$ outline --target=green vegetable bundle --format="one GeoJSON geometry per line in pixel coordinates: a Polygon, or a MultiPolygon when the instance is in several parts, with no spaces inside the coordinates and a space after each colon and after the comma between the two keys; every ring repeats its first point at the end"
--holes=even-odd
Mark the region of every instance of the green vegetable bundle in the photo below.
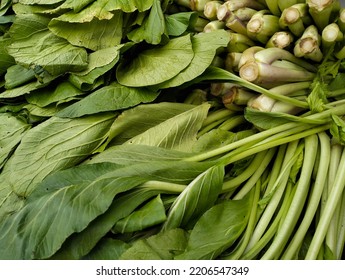
{"type": "Polygon", "coordinates": [[[320,259],[343,259],[345,239],[345,43],[345,11],[338,0],[313,1],[293,0],[216,0],[125,0],[119,1],[97,0],[5,0],[0,2],[0,259],[320,259]]]}

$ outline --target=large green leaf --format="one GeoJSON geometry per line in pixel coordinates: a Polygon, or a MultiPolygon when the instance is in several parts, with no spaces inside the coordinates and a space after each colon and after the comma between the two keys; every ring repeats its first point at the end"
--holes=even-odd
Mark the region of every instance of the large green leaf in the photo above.
{"type": "Polygon", "coordinates": [[[141,52],[135,57],[131,57],[129,61],[122,62],[117,69],[117,80],[123,85],[136,87],[153,85],[161,83],[170,79],[180,73],[183,69],[187,67],[192,60],[194,56],[190,34],[172,39],[164,46],[159,46],[148,49],[141,52]]]}
{"type": "Polygon", "coordinates": [[[168,102],[161,102],[159,103],[143,104],[130,109],[126,110],[116,119],[111,128],[109,138],[113,144],[121,144],[125,142],[135,136],[171,118],[189,110],[195,107],[194,105],[186,104],[182,103],[168,102]]]}
{"type": "Polygon", "coordinates": [[[177,75],[170,80],[158,85],[159,88],[164,88],[175,87],[180,85],[186,82],[190,81],[199,76],[210,66],[215,56],[218,49],[222,47],[226,47],[229,42],[229,35],[227,31],[223,30],[217,30],[217,31],[206,33],[200,33],[192,37],[193,50],[195,54],[189,66],[182,71],[177,75]]]}
{"type": "Polygon", "coordinates": [[[43,107],[56,103],[62,102],[65,100],[85,94],[67,81],[63,81],[55,87],[47,87],[33,92],[25,96],[26,100],[31,104],[43,107]]]}
{"type": "Polygon", "coordinates": [[[150,44],[156,45],[161,42],[161,38],[164,33],[166,28],[165,23],[163,12],[161,6],[160,0],[155,0],[149,14],[145,19],[141,26],[128,33],[127,36],[130,40],[137,43],[143,41],[145,41],[150,44]]]}
{"type": "Polygon", "coordinates": [[[0,225],[0,257],[3,259],[43,259],[49,257],[57,251],[68,236],[74,232],[78,232],[82,230],[95,218],[107,210],[111,204],[115,196],[120,193],[128,190],[142,183],[147,179],[141,176],[127,176],[113,164],[109,164],[89,165],[85,165],[79,168],[68,170],[58,175],[49,177],[38,186],[37,191],[32,194],[28,199],[24,207],[18,212],[4,220],[0,225]]]}
{"type": "Polygon", "coordinates": [[[7,68],[16,63],[15,62],[13,58],[13,57],[8,54],[6,48],[10,41],[9,39],[5,39],[1,37],[0,38],[0,76],[2,76],[7,70],[7,68]]]}
{"type": "Polygon", "coordinates": [[[123,145],[113,146],[109,148],[89,159],[87,161],[88,164],[94,163],[105,162],[111,162],[124,165],[130,165],[136,163],[149,163],[153,161],[174,161],[181,160],[193,155],[191,153],[162,148],[153,146],[141,145],[136,145],[123,145]]]}
{"type": "Polygon", "coordinates": [[[191,151],[192,147],[197,140],[196,136],[204,121],[208,113],[210,106],[207,102],[194,108],[169,119],[128,140],[126,143],[131,144],[135,144],[148,145],[173,149],[184,151],[191,151]]]}
{"type": "Polygon", "coordinates": [[[122,17],[122,11],[115,11],[113,17],[109,19],[100,20],[96,18],[92,19],[90,22],[74,23],[76,22],[63,21],[59,18],[53,18],[49,24],[49,29],[56,35],[60,37],[64,38],[74,46],[80,46],[88,49],[95,50],[99,50],[105,48],[109,48],[120,44],[122,37],[123,22],[122,17]]]}
{"type": "Polygon", "coordinates": [[[198,221],[191,232],[185,252],[175,258],[178,259],[186,259],[190,260],[203,259],[214,259],[225,250],[231,246],[240,236],[246,227],[249,216],[249,212],[251,207],[250,202],[251,202],[248,195],[241,200],[231,200],[225,201],[214,206],[206,212],[204,214],[198,221]]]}
{"type": "Polygon", "coordinates": [[[86,255],[91,251],[98,251],[98,241],[107,234],[118,220],[127,216],[146,200],[154,196],[159,194],[159,190],[144,189],[140,188],[129,191],[122,195],[120,194],[118,198],[115,198],[112,204],[106,212],[98,217],[89,224],[88,227],[79,233],[72,234],[66,241],[58,252],[51,257],[51,259],[63,259],[61,260],[71,259],[78,260],[86,255]]]}
{"type": "Polygon", "coordinates": [[[1,169],[13,150],[18,145],[25,133],[32,125],[28,124],[21,119],[16,117],[9,113],[1,113],[0,116],[0,171],[1,169]]]}
{"type": "Polygon", "coordinates": [[[133,244],[133,246],[126,251],[121,255],[120,259],[125,260],[169,260],[174,258],[174,256],[179,254],[185,249],[188,235],[183,229],[173,229],[168,231],[162,232],[145,239],[140,239],[133,244]]]}
{"type": "Polygon", "coordinates": [[[5,75],[5,88],[8,89],[16,88],[17,87],[32,81],[32,80],[36,80],[35,73],[33,69],[27,68],[17,64],[16,64],[9,67],[5,75]]]}
{"type": "Polygon", "coordinates": [[[113,82],[110,86],[105,86],[94,92],[90,94],[78,102],[73,104],[57,114],[57,116],[62,117],[74,118],[86,115],[109,111],[114,111],[127,108],[132,107],[141,103],[146,103],[151,102],[156,99],[159,93],[143,88],[129,88],[113,82]]]}
{"type": "Polygon", "coordinates": [[[148,202],[143,206],[133,212],[128,216],[118,221],[113,228],[114,231],[122,233],[139,231],[147,228],[161,223],[166,220],[165,208],[163,203],[159,195],[153,199],[148,202]]]}
{"type": "Polygon", "coordinates": [[[98,79],[107,72],[113,68],[118,61],[120,57],[120,50],[123,46],[121,45],[115,47],[107,48],[96,51],[89,54],[88,66],[84,71],[73,73],[69,76],[69,81],[78,88],[82,90],[88,90],[97,84],[96,81],[98,79]]]}
{"type": "Polygon", "coordinates": [[[9,174],[9,181],[15,192],[19,195],[24,197],[30,194],[37,184],[51,172],[73,166],[81,161],[91,154],[100,144],[105,138],[114,118],[114,114],[105,114],[76,119],[64,119],[53,117],[31,129],[25,136],[5,166],[3,172],[9,174]]]}
{"type": "Polygon", "coordinates": [[[196,220],[215,203],[222,188],[224,175],[224,167],[216,165],[207,170],[194,179],[176,199],[170,208],[166,221],[163,226],[164,230],[181,227],[184,228],[191,228],[196,220]]]}
{"type": "Polygon", "coordinates": [[[26,67],[35,67],[39,69],[42,68],[50,74],[56,76],[70,72],[79,71],[84,70],[87,66],[87,61],[88,59],[86,50],[82,48],[76,47],[70,44],[64,39],[58,37],[49,31],[42,31],[31,35],[28,39],[17,40],[8,46],[8,53],[13,56],[17,63],[21,64],[26,67]]]}
{"type": "Polygon", "coordinates": [[[109,238],[103,238],[97,245],[88,255],[83,258],[85,260],[118,260],[123,253],[128,249],[130,248],[130,245],[120,240],[109,238]]]}
{"type": "Polygon", "coordinates": [[[190,25],[193,25],[196,21],[198,17],[198,16],[197,12],[179,12],[181,13],[176,13],[165,15],[166,27],[168,35],[173,36],[180,36],[185,33],[188,29],[190,25]]]}

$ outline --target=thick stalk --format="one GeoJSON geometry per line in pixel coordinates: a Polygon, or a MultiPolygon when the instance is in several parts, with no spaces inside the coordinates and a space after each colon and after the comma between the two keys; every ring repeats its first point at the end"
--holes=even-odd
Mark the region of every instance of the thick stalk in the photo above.
{"type": "Polygon", "coordinates": [[[327,200],[325,205],[324,210],[321,214],[319,222],[317,225],[314,235],[307,253],[306,259],[316,259],[317,255],[321,248],[325,237],[326,236],[328,227],[334,213],[336,207],[340,200],[345,187],[345,149],[343,149],[341,159],[336,177],[334,183],[332,187],[332,191],[327,200]]]}
{"type": "Polygon", "coordinates": [[[271,47],[283,49],[287,48],[292,44],[294,39],[292,34],[290,32],[284,31],[279,31],[275,33],[274,33],[272,37],[270,38],[266,44],[266,48],[273,48],[271,47]]]}
{"type": "Polygon", "coordinates": [[[279,9],[283,12],[285,9],[290,7],[296,4],[304,2],[304,0],[277,0],[279,9]]]}
{"type": "Polygon", "coordinates": [[[318,169],[315,181],[312,190],[309,201],[302,220],[300,223],[298,228],[282,257],[282,259],[295,259],[298,253],[298,251],[309,228],[314,218],[317,211],[327,178],[327,174],[329,166],[331,156],[330,149],[330,139],[327,134],[323,132],[318,135],[320,142],[320,159],[318,169]]]}
{"type": "Polygon", "coordinates": [[[296,191],[286,216],[274,239],[272,243],[268,249],[262,257],[263,260],[275,259],[279,259],[280,256],[293,231],[294,228],[301,213],[306,199],[308,194],[311,177],[314,166],[318,144],[318,139],[316,135],[311,135],[305,138],[305,152],[300,178],[297,186],[296,191]]]}
{"type": "Polygon", "coordinates": [[[312,22],[308,11],[308,7],[306,3],[299,3],[301,4],[296,4],[283,10],[283,11],[279,19],[279,23],[281,28],[284,29],[289,29],[296,37],[300,37],[303,33],[304,30],[306,26],[310,25],[312,22]]]}
{"type": "Polygon", "coordinates": [[[339,17],[337,21],[337,23],[340,29],[344,34],[345,32],[345,8],[341,8],[343,9],[340,9],[339,13],[339,17]]]}
{"type": "Polygon", "coordinates": [[[328,25],[331,21],[331,17],[332,13],[337,6],[338,2],[337,0],[307,0],[306,3],[308,4],[309,8],[309,12],[319,30],[322,31],[324,27],[328,25]]]}
{"type": "Polygon", "coordinates": [[[243,34],[233,32],[229,32],[229,42],[227,46],[227,51],[230,52],[235,52],[242,53],[247,49],[255,45],[254,41],[253,41],[247,36],[243,34]]]}
{"type": "Polygon", "coordinates": [[[269,39],[274,33],[279,31],[280,30],[279,23],[279,18],[276,16],[266,13],[269,11],[265,10],[261,10],[261,11],[256,12],[251,18],[247,24],[246,29],[247,27],[247,33],[250,38],[256,41],[258,41],[264,44],[266,44],[269,39]]]}
{"type": "Polygon", "coordinates": [[[324,28],[321,34],[323,51],[325,52],[333,45],[338,42],[340,42],[343,40],[344,36],[339,27],[338,24],[334,23],[331,23],[324,28]]]}
{"type": "Polygon", "coordinates": [[[243,115],[244,114],[239,114],[241,115],[236,115],[229,119],[223,122],[219,127],[219,129],[226,130],[226,131],[230,131],[239,126],[245,123],[246,121],[246,120],[243,115]]]}
{"type": "Polygon", "coordinates": [[[220,1],[210,1],[205,4],[203,12],[206,18],[207,18],[212,21],[217,19],[217,14],[218,8],[224,3],[220,1]]]}
{"type": "Polygon", "coordinates": [[[320,48],[321,42],[321,38],[315,25],[309,25],[305,30],[303,34],[296,42],[294,49],[294,55],[298,57],[302,57],[313,60],[314,61],[319,62],[322,60],[323,56],[322,52],[320,48]]]}
{"type": "Polygon", "coordinates": [[[204,10],[204,8],[206,4],[207,3],[213,0],[190,0],[190,6],[193,11],[203,12],[204,10]]]}
{"type": "MultiPolygon", "coordinates": [[[[332,192],[332,187],[334,184],[334,182],[339,165],[343,148],[343,146],[337,143],[333,143],[331,149],[331,160],[329,168],[328,179],[328,187],[327,191],[326,198],[328,198],[332,192]]],[[[338,227],[338,221],[339,213],[341,205],[339,203],[338,205],[333,216],[331,221],[325,238],[325,242],[326,244],[333,253],[336,254],[337,241],[338,227]],[[338,213],[336,213],[337,211],[338,209],[338,213]]]]}
{"type": "Polygon", "coordinates": [[[278,1],[276,0],[265,0],[267,6],[271,13],[276,16],[280,16],[281,12],[278,5],[278,1]]]}
{"type": "Polygon", "coordinates": [[[207,33],[210,32],[218,30],[224,29],[225,25],[225,23],[217,20],[215,20],[208,22],[204,27],[203,32],[207,33]]]}
{"type": "MultiPolygon", "coordinates": [[[[345,244],[345,226],[339,226],[338,229],[337,239],[336,254],[337,259],[341,259],[344,250],[345,244]]],[[[345,191],[343,191],[341,205],[340,214],[338,224],[341,225],[345,225],[345,191]]]]}
{"type": "Polygon", "coordinates": [[[239,62],[242,55],[242,53],[240,52],[228,52],[225,59],[225,69],[231,72],[238,72],[239,70],[238,65],[239,67],[239,62]]]}

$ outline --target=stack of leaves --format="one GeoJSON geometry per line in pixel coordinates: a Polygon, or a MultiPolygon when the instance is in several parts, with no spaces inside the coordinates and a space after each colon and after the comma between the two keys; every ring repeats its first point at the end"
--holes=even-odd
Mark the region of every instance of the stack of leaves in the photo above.
{"type": "MultiPolygon", "coordinates": [[[[305,33],[297,35],[293,26],[284,25],[280,19],[288,7],[281,1],[246,1],[148,0],[144,1],[72,0],[5,0],[0,2],[0,259],[317,259],[338,259],[342,257],[345,241],[344,223],[345,215],[345,123],[343,119],[345,115],[345,74],[343,38],[339,35],[332,41],[316,36],[330,51],[323,48],[314,56],[301,55],[291,49],[274,45],[273,34],[287,28],[296,47],[304,38],[305,33]],[[276,28],[255,35],[252,28],[262,21],[276,28]],[[264,110],[258,103],[258,99],[264,100],[264,110]]],[[[309,26],[315,26],[317,35],[334,23],[344,32],[344,13],[336,0],[320,22],[314,19],[314,9],[307,9],[307,19],[299,24],[306,33],[309,26]]],[[[306,8],[313,1],[283,1],[306,8]]]]}

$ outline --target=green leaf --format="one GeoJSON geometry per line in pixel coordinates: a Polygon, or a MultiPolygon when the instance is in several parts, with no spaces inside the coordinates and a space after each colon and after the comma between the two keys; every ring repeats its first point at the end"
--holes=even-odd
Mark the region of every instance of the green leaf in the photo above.
{"type": "Polygon", "coordinates": [[[159,195],[157,197],[148,202],[143,206],[139,209],[133,212],[128,216],[118,221],[114,226],[113,230],[116,232],[122,233],[139,231],[159,224],[166,220],[165,208],[163,203],[159,195]]]}
{"type": "Polygon", "coordinates": [[[332,120],[331,124],[330,131],[332,135],[337,141],[343,145],[345,144],[345,121],[340,117],[336,115],[332,115],[332,120]]]}
{"type": "Polygon", "coordinates": [[[151,128],[127,141],[126,144],[135,144],[148,145],[173,149],[181,151],[190,151],[196,141],[197,133],[201,127],[208,113],[210,106],[207,102],[194,108],[169,119],[156,126],[151,128]]]}
{"type": "Polygon", "coordinates": [[[88,255],[83,258],[85,260],[119,260],[120,256],[128,249],[130,248],[130,245],[126,243],[123,241],[110,238],[103,238],[97,245],[88,255]]]}
{"type": "Polygon", "coordinates": [[[90,90],[95,83],[97,79],[113,68],[118,61],[120,57],[120,49],[123,47],[120,44],[119,46],[103,49],[90,53],[89,56],[88,67],[84,71],[73,73],[69,76],[69,80],[73,85],[82,90],[90,90]]]}
{"type": "Polygon", "coordinates": [[[28,198],[24,207],[18,212],[4,220],[0,225],[0,255],[2,259],[44,259],[49,257],[57,251],[68,236],[74,232],[78,232],[86,228],[91,221],[108,209],[116,195],[123,192],[131,189],[147,180],[141,176],[128,176],[121,171],[121,168],[116,170],[116,165],[107,163],[109,164],[85,165],[78,168],[73,168],[46,178],[38,187],[34,193],[28,198]]]}
{"type": "Polygon", "coordinates": [[[64,119],[53,117],[29,130],[23,138],[4,168],[3,172],[9,174],[9,180],[15,192],[19,195],[24,197],[30,194],[38,183],[53,171],[70,167],[82,161],[94,151],[105,138],[114,118],[112,114],[98,115],[83,118],[73,119],[64,119]]]}
{"type": "Polygon", "coordinates": [[[170,208],[167,219],[163,226],[164,231],[175,228],[191,228],[196,220],[215,203],[222,188],[224,175],[224,167],[215,165],[207,170],[194,179],[176,199],[170,208]]]}
{"type": "Polygon", "coordinates": [[[185,32],[186,32],[189,27],[192,23],[196,21],[197,17],[197,13],[195,12],[179,12],[181,13],[176,13],[165,15],[166,28],[167,30],[168,35],[173,36],[180,36],[185,32]]]}
{"type": "Polygon", "coordinates": [[[61,249],[50,258],[53,259],[62,259],[60,260],[72,259],[77,260],[88,254],[92,250],[97,250],[97,244],[99,240],[107,234],[118,220],[127,216],[146,200],[154,196],[159,194],[159,190],[141,189],[133,189],[115,198],[112,204],[106,212],[98,217],[89,224],[88,227],[79,233],[72,234],[64,243],[61,249]]]}
{"type": "Polygon", "coordinates": [[[273,112],[266,112],[255,109],[246,106],[245,111],[245,115],[246,120],[252,123],[258,128],[265,129],[269,129],[286,123],[291,122],[310,124],[321,124],[324,122],[321,120],[313,120],[285,113],[273,112]]]}
{"type": "Polygon", "coordinates": [[[59,112],[57,116],[65,118],[75,118],[80,117],[85,115],[89,115],[101,112],[113,111],[125,109],[137,105],[141,103],[146,103],[151,102],[157,98],[158,93],[144,88],[129,88],[113,82],[110,86],[105,86],[94,92],[90,94],[78,102],[73,104],[65,109],[59,112]]]}
{"type": "Polygon", "coordinates": [[[43,31],[31,35],[29,38],[20,40],[15,40],[12,44],[8,46],[8,53],[13,56],[17,63],[21,64],[26,67],[33,67],[42,68],[47,71],[50,75],[55,76],[71,72],[84,70],[87,66],[87,53],[85,49],[73,46],[64,39],[58,37],[49,31],[43,31]]]}
{"type": "Polygon", "coordinates": [[[17,65],[10,66],[7,70],[6,74],[5,75],[5,88],[8,89],[12,89],[16,87],[20,86],[35,79],[35,73],[33,69],[23,67],[23,66],[16,64],[17,65]]]}
{"type": "Polygon", "coordinates": [[[25,134],[25,133],[31,126],[18,117],[16,117],[9,113],[1,113],[0,116],[0,170],[12,152],[19,143],[25,134]]]}
{"type": "Polygon", "coordinates": [[[172,39],[164,46],[158,46],[142,51],[135,57],[131,57],[129,61],[122,62],[117,69],[116,77],[119,83],[128,86],[136,87],[153,85],[161,83],[170,79],[180,73],[183,69],[187,67],[195,55],[192,48],[191,35],[187,35],[172,39]]]}
{"type": "Polygon", "coordinates": [[[135,29],[127,34],[128,39],[136,43],[143,41],[145,41],[150,44],[156,45],[161,42],[161,37],[165,31],[165,22],[163,12],[161,6],[160,0],[154,0],[153,5],[148,16],[145,19],[141,26],[135,29]]]}
{"type": "Polygon", "coordinates": [[[56,35],[65,39],[73,45],[82,47],[93,50],[98,50],[115,46],[121,43],[122,36],[123,22],[122,15],[122,11],[115,11],[114,16],[110,19],[105,19],[101,20],[94,18],[89,22],[81,22],[83,23],[75,22],[65,21],[60,18],[53,18],[49,24],[49,29],[56,35]]]}
{"type": "Polygon", "coordinates": [[[249,196],[247,195],[246,197],[240,200],[232,200],[224,201],[214,206],[206,212],[204,214],[198,221],[191,232],[185,252],[177,256],[175,259],[188,260],[214,259],[233,244],[240,236],[246,227],[249,216],[250,208],[251,208],[249,196]]]}
{"type": "Polygon", "coordinates": [[[58,83],[55,88],[48,87],[35,91],[30,94],[25,96],[26,100],[31,104],[36,105],[40,107],[44,107],[52,104],[62,102],[69,99],[73,97],[77,97],[85,93],[75,87],[67,81],[63,81],[58,83]]]}
{"type": "Polygon", "coordinates": [[[170,80],[169,80],[157,86],[160,88],[164,88],[175,87],[181,85],[186,82],[190,81],[199,76],[210,66],[215,56],[218,49],[222,47],[227,47],[229,40],[229,36],[226,30],[218,30],[217,31],[206,33],[200,33],[192,37],[192,43],[194,54],[195,54],[190,64],[182,71],[177,75],[170,80]]]}
{"type": "Polygon", "coordinates": [[[125,165],[129,165],[137,163],[149,163],[155,161],[175,161],[184,159],[193,155],[192,153],[184,152],[168,149],[153,146],[141,145],[118,145],[106,149],[100,153],[89,159],[86,163],[90,164],[95,163],[106,162],[110,162],[125,165]]]}
{"type": "Polygon", "coordinates": [[[139,105],[133,108],[125,110],[115,121],[110,129],[109,138],[112,144],[122,144],[130,139],[135,136],[171,118],[189,110],[195,107],[194,105],[186,104],[182,103],[168,102],[161,102],[159,103],[145,104],[139,105]]]}
{"type": "Polygon", "coordinates": [[[1,76],[5,73],[10,66],[15,64],[15,62],[12,56],[9,55],[6,49],[10,41],[9,39],[5,39],[1,37],[0,38],[0,76],[1,76]]]}
{"type": "Polygon", "coordinates": [[[327,96],[327,91],[328,93],[327,85],[317,79],[312,84],[312,89],[310,94],[308,95],[307,100],[309,106],[311,111],[314,112],[322,112],[326,106],[324,105],[328,103],[327,96]]]}
{"type": "Polygon", "coordinates": [[[130,248],[122,254],[120,259],[123,260],[168,260],[173,259],[175,255],[177,255],[182,252],[185,248],[187,240],[187,234],[184,230],[180,229],[173,229],[168,231],[162,232],[152,236],[146,239],[141,239],[135,242],[131,248],[130,248]]]}

